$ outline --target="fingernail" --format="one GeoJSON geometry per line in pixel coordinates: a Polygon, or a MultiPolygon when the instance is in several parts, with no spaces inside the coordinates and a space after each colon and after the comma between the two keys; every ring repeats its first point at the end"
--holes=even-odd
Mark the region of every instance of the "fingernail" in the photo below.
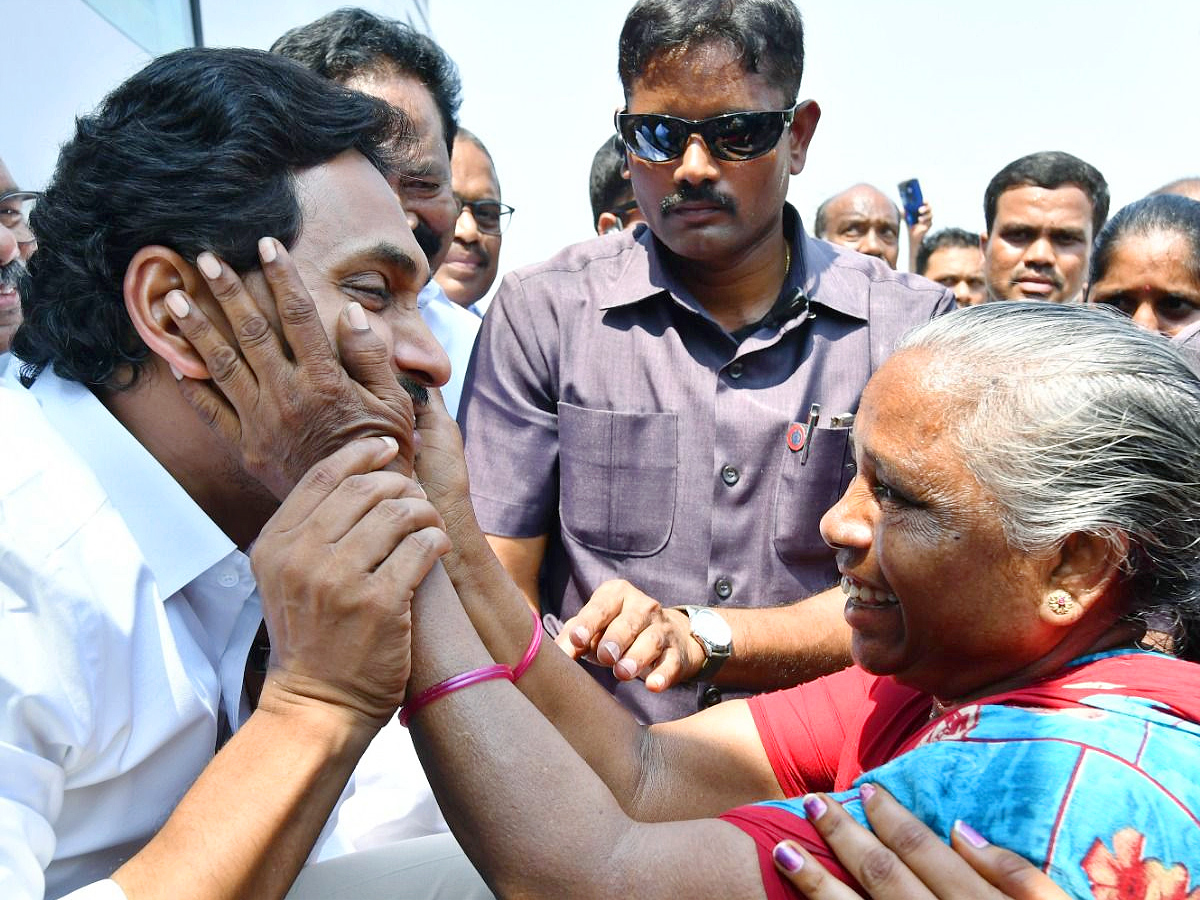
{"type": "Polygon", "coordinates": [[[169,310],[178,318],[185,318],[189,312],[189,304],[184,294],[177,290],[173,290],[166,293],[165,302],[169,310]]]}
{"type": "Polygon", "coordinates": [[[570,635],[572,642],[579,647],[586,647],[590,640],[591,636],[589,631],[583,626],[577,626],[571,630],[570,635]]]}
{"type": "Polygon", "coordinates": [[[276,259],[277,253],[275,242],[272,238],[264,237],[259,240],[258,244],[258,248],[260,259],[265,263],[271,263],[276,259]]]}
{"type": "Polygon", "coordinates": [[[657,691],[663,688],[665,683],[665,677],[660,675],[654,675],[647,678],[645,683],[647,688],[653,691],[657,691]]]}
{"type": "Polygon", "coordinates": [[[862,784],[859,790],[860,798],[864,803],[869,800],[876,794],[876,788],[871,784],[862,784]]]}
{"type": "Polygon", "coordinates": [[[827,804],[817,796],[810,794],[804,798],[802,804],[807,816],[811,820],[818,820],[827,810],[827,804]]]}
{"type": "Polygon", "coordinates": [[[174,365],[169,363],[169,367],[170,371],[173,376],[177,381],[182,380],[183,375],[174,365]]]}
{"type": "Polygon", "coordinates": [[[987,847],[989,843],[982,835],[969,825],[961,820],[956,820],[953,826],[954,831],[960,834],[969,844],[977,849],[981,849],[987,847]]]}
{"type": "Polygon", "coordinates": [[[621,654],[618,645],[613,641],[602,642],[599,649],[607,654],[610,661],[613,663],[620,659],[621,654]]]}
{"type": "Polygon", "coordinates": [[[385,445],[390,452],[397,452],[399,446],[397,440],[390,436],[381,436],[379,439],[384,442],[385,445]]]}
{"type": "Polygon", "coordinates": [[[358,331],[364,331],[369,330],[369,327],[365,312],[359,303],[353,301],[348,304],[347,315],[350,324],[352,328],[358,331]]]}
{"type": "Polygon", "coordinates": [[[614,669],[618,676],[627,680],[632,680],[637,675],[637,665],[632,659],[626,658],[618,662],[614,669]]]}
{"type": "Polygon", "coordinates": [[[793,874],[799,872],[804,866],[803,856],[786,841],[782,841],[773,847],[772,856],[776,863],[786,871],[793,874]]]}
{"type": "Polygon", "coordinates": [[[221,273],[221,264],[211,252],[205,251],[197,255],[197,264],[204,276],[209,279],[215,279],[219,277],[221,273]]]}

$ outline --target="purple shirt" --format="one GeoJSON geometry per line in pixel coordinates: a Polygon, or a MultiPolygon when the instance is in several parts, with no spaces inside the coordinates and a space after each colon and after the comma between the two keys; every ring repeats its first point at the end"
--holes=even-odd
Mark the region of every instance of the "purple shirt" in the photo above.
{"type": "MultiPolygon", "coordinates": [[[[779,606],[832,586],[838,578],[832,550],[821,539],[817,524],[854,476],[848,426],[834,427],[833,417],[855,412],[864,384],[906,330],[954,307],[953,294],[930,281],[893,271],[874,259],[805,237],[794,210],[786,207],[785,223],[793,238],[793,265],[781,297],[801,291],[809,299],[783,321],[765,325],[739,343],[719,326],[664,266],[661,249],[645,226],[571,246],[546,262],[511,273],[504,280],[484,322],[463,397],[462,423],[475,510],[485,533],[514,537],[549,535],[542,590],[543,609],[566,620],[604,580],[621,576],[666,606],[686,604],[743,607],[779,606]],[[821,404],[817,426],[806,440],[804,430],[813,403],[821,404]]],[[[588,668],[644,721],[677,718],[721,697],[709,685],[689,684],[655,695],[638,682],[619,684],[608,670],[588,668]]]]}

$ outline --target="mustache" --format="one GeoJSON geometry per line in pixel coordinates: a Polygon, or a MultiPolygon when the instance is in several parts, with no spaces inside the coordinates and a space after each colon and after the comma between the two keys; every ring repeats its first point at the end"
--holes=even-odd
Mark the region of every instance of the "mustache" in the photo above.
{"type": "Polygon", "coordinates": [[[678,205],[688,202],[701,202],[710,203],[731,212],[736,212],[737,205],[734,199],[717,191],[710,183],[704,182],[697,186],[685,183],[674,193],[667,195],[660,202],[660,207],[663,214],[668,214],[678,205]]]}
{"type": "Polygon", "coordinates": [[[1014,270],[1011,280],[1014,284],[1032,277],[1038,279],[1046,279],[1050,281],[1055,288],[1061,290],[1064,286],[1064,282],[1057,272],[1050,270],[1031,269],[1026,267],[1020,267],[1014,270]]]}
{"type": "Polygon", "coordinates": [[[429,394],[426,387],[408,376],[400,375],[396,375],[399,384],[411,397],[415,405],[419,405],[424,406],[428,404],[429,398],[429,394]]]}
{"type": "Polygon", "coordinates": [[[414,237],[418,245],[425,254],[428,260],[433,260],[441,250],[443,241],[441,237],[422,221],[418,220],[417,224],[413,231],[414,237]]]}
{"type": "Polygon", "coordinates": [[[27,276],[27,271],[22,261],[18,258],[3,266],[0,266],[0,286],[16,289],[20,293],[22,284],[25,280],[27,276]]]}

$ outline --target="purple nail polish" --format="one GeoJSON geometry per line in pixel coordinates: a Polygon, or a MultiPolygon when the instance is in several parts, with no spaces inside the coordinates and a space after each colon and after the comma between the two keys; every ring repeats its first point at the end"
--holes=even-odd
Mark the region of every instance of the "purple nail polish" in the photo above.
{"type": "Polygon", "coordinates": [[[961,820],[957,820],[954,824],[953,828],[957,832],[973,847],[977,849],[981,849],[988,846],[989,842],[978,832],[968,824],[961,820]]]}
{"type": "Polygon", "coordinates": [[[815,795],[810,795],[804,798],[802,804],[807,816],[811,820],[818,820],[827,810],[827,806],[825,802],[815,795]]]}
{"type": "Polygon", "coordinates": [[[871,784],[867,783],[860,786],[859,792],[861,801],[864,803],[870,800],[876,793],[876,788],[871,784]]]}
{"type": "Polygon", "coordinates": [[[786,871],[793,874],[800,871],[804,865],[804,860],[801,854],[786,842],[780,842],[774,848],[772,854],[776,863],[786,871]]]}

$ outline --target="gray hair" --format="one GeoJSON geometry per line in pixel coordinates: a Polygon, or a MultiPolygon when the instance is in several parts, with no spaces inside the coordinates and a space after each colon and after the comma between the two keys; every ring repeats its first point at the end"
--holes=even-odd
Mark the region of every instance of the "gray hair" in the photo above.
{"type": "Polygon", "coordinates": [[[924,387],[956,397],[967,411],[955,424],[955,436],[971,472],[997,500],[1006,537],[1015,549],[1038,555],[1054,552],[1072,533],[1086,533],[1106,539],[1123,559],[1130,616],[1173,630],[1177,648],[1194,657],[1200,645],[1200,377],[1175,345],[1108,310],[1046,303],[1004,302],[962,309],[933,321],[907,334],[896,350],[926,350],[935,356],[924,387]]]}

